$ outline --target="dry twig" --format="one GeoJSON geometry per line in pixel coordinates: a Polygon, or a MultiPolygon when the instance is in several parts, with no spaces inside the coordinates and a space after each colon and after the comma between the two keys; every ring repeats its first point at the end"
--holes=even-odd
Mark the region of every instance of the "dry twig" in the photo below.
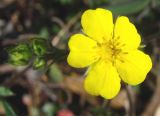
{"type": "Polygon", "coordinates": [[[129,110],[128,115],[131,116],[135,116],[135,99],[133,91],[131,87],[132,86],[125,86],[125,87],[127,94],[129,102],[129,110]]]}
{"type": "Polygon", "coordinates": [[[59,32],[52,40],[52,45],[55,46],[59,43],[61,37],[65,35],[73,25],[74,24],[75,24],[80,17],[81,12],[79,12],[76,16],[71,19],[64,27],[65,28],[62,28],[59,32]]]}
{"type": "MultiPolygon", "coordinates": [[[[153,94],[151,99],[149,103],[142,114],[142,116],[153,116],[158,107],[160,103],[160,99],[159,101],[160,95],[160,72],[158,72],[156,79],[156,86],[154,94],[153,94]]],[[[160,64],[158,69],[160,70],[160,64]]]]}

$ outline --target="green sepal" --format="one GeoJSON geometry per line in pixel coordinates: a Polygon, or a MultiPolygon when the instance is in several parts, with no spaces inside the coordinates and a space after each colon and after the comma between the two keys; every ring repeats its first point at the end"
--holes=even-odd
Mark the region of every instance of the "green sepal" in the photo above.
{"type": "Polygon", "coordinates": [[[47,40],[40,38],[34,38],[36,39],[32,39],[31,44],[34,54],[40,57],[45,55],[47,52],[47,40]]]}
{"type": "Polygon", "coordinates": [[[33,65],[34,69],[40,69],[45,67],[46,65],[46,61],[42,58],[37,57],[34,61],[33,65]]]}

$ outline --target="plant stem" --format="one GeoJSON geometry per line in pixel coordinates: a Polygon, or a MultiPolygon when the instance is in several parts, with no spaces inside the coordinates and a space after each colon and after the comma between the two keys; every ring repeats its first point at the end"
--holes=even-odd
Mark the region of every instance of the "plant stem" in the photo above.
{"type": "Polygon", "coordinates": [[[127,96],[129,101],[129,116],[135,116],[135,105],[134,100],[135,102],[134,98],[133,93],[131,86],[125,86],[126,92],[127,92],[127,96]]]}

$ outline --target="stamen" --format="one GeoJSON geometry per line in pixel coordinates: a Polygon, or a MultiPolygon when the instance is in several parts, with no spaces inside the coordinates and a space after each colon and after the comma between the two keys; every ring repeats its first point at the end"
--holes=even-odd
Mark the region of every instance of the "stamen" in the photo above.
{"type": "MultiPolygon", "coordinates": [[[[100,55],[101,53],[101,58],[104,59],[111,60],[111,61],[113,64],[116,60],[117,59],[121,61],[123,64],[124,62],[121,57],[122,54],[128,54],[128,52],[124,52],[123,49],[123,47],[126,45],[122,43],[121,43],[119,39],[120,39],[120,36],[116,36],[118,37],[111,37],[113,38],[108,41],[104,41],[103,43],[97,43],[97,46],[100,47],[101,52],[100,50],[99,53],[100,55]]],[[[103,37],[103,40],[105,40],[105,37],[103,37]]]]}
{"type": "Polygon", "coordinates": [[[121,47],[123,47],[127,44],[122,44],[121,47]]]}
{"type": "Polygon", "coordinates": [[[124,54],[128,54],[128,52],[121,52],[124,54]]]}
{"type": "Polygon", "coordinates": [[[121,59],[120,60],[119,58],[120,62],[124,63],[125,61],[121,59]]]}
{"type": "Polygon", "coordinates": [[[118,42],[117,41],[116,46],[119,46],[120,44],[120,42],[118,42]]]}

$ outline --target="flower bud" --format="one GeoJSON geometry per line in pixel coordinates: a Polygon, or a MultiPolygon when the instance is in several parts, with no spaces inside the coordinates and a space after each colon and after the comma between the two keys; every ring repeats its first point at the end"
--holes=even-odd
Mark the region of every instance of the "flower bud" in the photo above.
{"type": "Polygon", "coordinates": [[[32,56],[32,53],[28,45],[26,44],[20,44],[14,47],[10,48],[7,49],[7,50],[9,54],[9,62],[14,65],[26,65],[29,61],[32,56]]]}

